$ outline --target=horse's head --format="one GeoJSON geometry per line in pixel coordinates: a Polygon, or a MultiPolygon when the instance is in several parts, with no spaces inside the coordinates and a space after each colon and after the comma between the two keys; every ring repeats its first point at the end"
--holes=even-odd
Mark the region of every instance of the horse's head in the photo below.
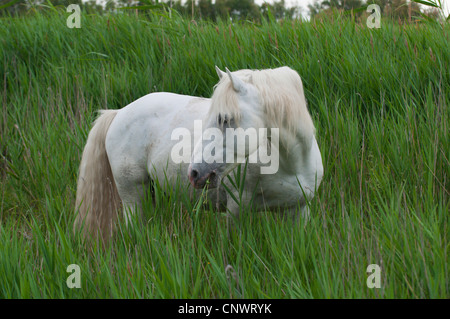
{"type": "Polygon", "coordinates": [[[258,135],[259,129],[265,127],[264,112],[261,106],[260,94],[254,85],[249,81],[252,71],[248,70],[242,70],[235,72],[230,72],[227,68],[225,73],[216,67],[216,71],[221,81],[216,85],[212,99],[211,106],[204,122],[206,127],[203,128],[202,136],[195,146],[188,172],[190,182],[196,188],[202,188],[206,185],[211,188],[217,187],[222,177],[226,175],[249,156],[257,150],[261,139],[258,135]]]}

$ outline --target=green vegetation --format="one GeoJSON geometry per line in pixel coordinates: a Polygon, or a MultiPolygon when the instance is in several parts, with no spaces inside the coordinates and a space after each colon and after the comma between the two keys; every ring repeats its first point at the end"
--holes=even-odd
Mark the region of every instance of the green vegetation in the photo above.
{"type": "Polygon", "coordinates": [[[141,298],[223,298],[449,298],[449,160],[450,42],[448,25],[432,24],[399,25],[383,20],[380,29],[371,29],[338,16],[314,22],[262,20],[262,24],[194,21],[174,15],[170,18],[162,12],[143,15],[129,14],[82,15],[80,30],[66,28],[67,14],[50,10],[21,17],[0,18],[0,298],[141,298]],[[121,225],[112,243],[106,248],[97,243],[83,243],[80,237],[72,232],[77,170],[88,131],[98,109],[119,108],[152,91],[165,91],[209,97],[217,80],[213,65],[234,70],[244,68],[262,69],[287,65],[298,71],[303,80],[306,98],[315,124],[325,170],[324,180],[311,204],[311,220],[294,223],[275,212],[247,212],[239,222],[228,226],[226,217],[188,200],[185,190],[177,189],[167,195],[155,188],[155,203],[146,202],[145,220],[128,229],[121,225]],[[68,264],[78,264],[81,268],[81,289],[69,289],[66,285],[68,264]],[[368,264],[381,265],[381,289],[369,289],[366,285],[368,264]]]}
{"type": "Polygon", "coordinates": [[[200,19],[214,21],[218,20],[233,19],[233,21],[248,20],[261,22],[261,18],[272,16],[276,19],[290,19],[302,17],[320,18],[324,15],[328,16],[337,11],[342,12],[350,12],[359,21],[365,20],[367,15],[363,14],[369,4],[377,4],[380,8],[383,17],[396,21],[409,22],[424,19],[431,21],[441,21],[450,19],[450,15],[446,18],[444,13],[442,0],[326,0],[316,0],[308,5],[308,13],[303,7],[290,4],[283,0],[273,0],[259,4],[253,0],[204,0],[112,0],[104,1],[102,6],[98,0],[0,0],[0,15],[18,15],[25,14],[31,11],[51,9],[55,8],[65,10],[70,4],[78,4],[84,12],[100,14],[108,13],[120,10],[146,10],[158,8],[164,8],[172,10],[190,19],[200,19]]]}

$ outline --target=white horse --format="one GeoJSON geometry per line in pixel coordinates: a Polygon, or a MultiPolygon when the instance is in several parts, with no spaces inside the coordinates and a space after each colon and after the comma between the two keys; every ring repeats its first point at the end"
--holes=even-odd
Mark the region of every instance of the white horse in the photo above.
{"type": "Polygon", "coordinates": [[[217,207],[225,207],[230,214],[238,215],[242,207],[250,204],[255,210],[281,208],[298,215],[299,211],[308,216],[307,201],[313,198],[323,176],[323,168],[321,156],[315,137],[315,129],[306,105],[301,79],[295,71],[287,67],[263,70],[222,71],[215,67],[220,79],[211,99],[167,93],[151,93],[118,110],[103,110],[90,131],[80,165],[77,189],[76,208],[78,212],[74,229],[82,228],[94,236],[98,234],[107,239],[112,235],[114,222],[122,206],[126,219],[141,207],[142,199],[154,180],[163,181],[163,188],[174,187],[177,181],[185,182],[187,187],[216,189],[217,196],[207,196],[217,207]],[[229,180],[224,177],[236,170],[244,158],[248,163],[243,190],[233,188],[229,180]],[[252,128],[256,132],[267,132],[241,147],[242,140],[236,142],[237,136],[227,135],[229,129],[239,129],[247,134],[252,128]],[[277,155],[275,171],[263,174],[263,170],[268,164],[255,155],[263,149],[277,155]],[[223,133],[221,140],[196,134],[197,124],[216,133],[223,133]],[[174,159],[175,149],[185,151],[182,156],[185,160],[174,159]],[[186,135],[181,144],[175,131],[186,135]],[[228,187],[228,193],[219,188],[222,182],[228,187]],[[231,152],[232,160],[224,156],[231,152]],[[277,130],[260,131],[265,128],[277,130]],[[238,204],[236,198],[242,199],[238,204]]]}

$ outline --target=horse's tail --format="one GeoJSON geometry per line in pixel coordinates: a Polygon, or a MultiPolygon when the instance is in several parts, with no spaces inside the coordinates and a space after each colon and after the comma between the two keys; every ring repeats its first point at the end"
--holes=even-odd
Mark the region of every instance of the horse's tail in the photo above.
{"type": "Polygon", "coordinates": [[[88,234],[95,238],[99,237],[105,241],[109,240],[113,233],[113,228],[121,203],[106,151],[105,143],[106,135],[111,123],[117,114],[117,110],[103,110],[95,122],[90,132],[83,152],[79,170],[79,174],[77,186],[76,207],[78,214],[75,220],[74,227],[74,231],[81,230],[85,235],[88,234]]]}

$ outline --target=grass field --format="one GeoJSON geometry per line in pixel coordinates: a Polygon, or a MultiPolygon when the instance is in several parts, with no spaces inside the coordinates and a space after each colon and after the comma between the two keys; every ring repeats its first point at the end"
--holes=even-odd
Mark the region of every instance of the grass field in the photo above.
{"type": "Polygon", "coordinates": [[[435,24],[403,25],[382,20],[381,29],[371,29],[339,17],[326,22],[266,21],[261,24],[193,21],[155,13],[151,15],[82,15],[80,30],[66,27],[67,14],[48,11],[17,18],[0,18],[0,152],[0,298],[449,298],[449,190],[450,146],[449,131],[450,73],[450,27],[435,24]],[[244,68],[261,69],[287,65],[298,71],[304,83],[306,99],[315,124],[325,170],[323,181],[311,205],[311,220],[294,225],[273,212],[249,212],[227,233],[227,218],[190,202],[182,188],[168,195],[156,190],[156,203],[146,203],[145,222],[128,229],[120,225],[114,241],[106,248],[96,243],[85,243],[72,231],[78,165],[87,134],[99,108],[117,109],[150,92],[164,91],[209,97],[217,80],[213,65],[234,70],[244,68]],[[366,267],[377,263],[381,268],[381,288],[368,289],[366,267]],[[70,263],[80,265],[81,288],[69,289],[66,283],[70,263]]]}

